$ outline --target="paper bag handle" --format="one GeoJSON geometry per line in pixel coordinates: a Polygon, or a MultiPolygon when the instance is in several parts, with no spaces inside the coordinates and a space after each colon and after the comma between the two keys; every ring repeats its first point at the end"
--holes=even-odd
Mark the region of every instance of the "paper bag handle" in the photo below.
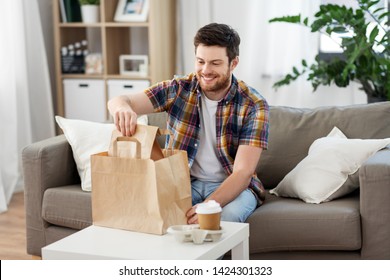
{"type": "Polygon", "coordinates": [[[113,156],[117,157],[117,142],[119,141],[123,141],[134,142],[136,145],[136,153],[135,158],[140,159],[141,157],[141,145],[139,141],[135,138],[134,137],[120,136],[121,137],[116,137],[112,144],[113,152],[113,156]]]}

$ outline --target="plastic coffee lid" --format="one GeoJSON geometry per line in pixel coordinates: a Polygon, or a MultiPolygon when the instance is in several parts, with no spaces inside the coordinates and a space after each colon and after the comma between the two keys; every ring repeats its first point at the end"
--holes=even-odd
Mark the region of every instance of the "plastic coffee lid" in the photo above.
{"type": "Polygon", "coordinates": [[[222,211],[222,208],[221,208],[219,203],[214,200],[210,200],[208,201],[197,205],[196,212],[198,214],[209,214],[218,213],[222,211]]]}

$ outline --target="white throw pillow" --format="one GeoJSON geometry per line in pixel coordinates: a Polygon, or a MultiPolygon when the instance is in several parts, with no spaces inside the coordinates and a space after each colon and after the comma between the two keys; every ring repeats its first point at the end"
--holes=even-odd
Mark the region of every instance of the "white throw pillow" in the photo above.
{"type": "MultiPolygon", "coordinates": [[[[91,191],[91,171],[90,156],[97,153],[107,151],[109,147],[113,130],[115,130],[115,125],[111,123],[100,123],[88,121],[72,119],[67,119],[56,115],[55,119],[61,129],[63,130],[64,134],[72,149],[74,158],[76,163],[81,182],[81,186],[84,191],[91,191]]],[[[138,118],[137,123],[147,124],[147,115],[143,115],[138,118]]]]}
{"type": "Polygon", "coordinates": [[[276,188],[270,190],[270,193],[280,196],[287,197],[299,198],[308,203],[319,203],[329,201],[346,194],[359,187],[357,184],[345,184],[348,178],[348,176],[358,171],[363,162],[367,160],[370,156],[390,143],[390,138],[382,139],[347,139],[339,129],[335,127],[328,136],[315,140],[309,149],[308,156],[303,159],[293,170],[286,175],[276,188]]]}

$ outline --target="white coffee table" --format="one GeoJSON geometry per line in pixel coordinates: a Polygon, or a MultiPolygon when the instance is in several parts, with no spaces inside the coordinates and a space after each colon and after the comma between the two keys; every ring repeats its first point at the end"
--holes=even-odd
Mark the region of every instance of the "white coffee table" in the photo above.
{"type": "Polygon", "coordinates": [[[158,235],[140,233],[96,226],[91,226],[47,246],[42,249],[42,259],[55,259],[59,260],[84,259],[90,260],[97,259],[131,259],[146,260],[155,259],[160,260],[216,259],[232,249],[232,259],[249,259],[249,224],[245,223],[221,222],[221,227],[225,231],[220,240],[216,242],[206,242],[202,244],[195,244],[191,242],[178,242],[172,234],[158,235]]]}

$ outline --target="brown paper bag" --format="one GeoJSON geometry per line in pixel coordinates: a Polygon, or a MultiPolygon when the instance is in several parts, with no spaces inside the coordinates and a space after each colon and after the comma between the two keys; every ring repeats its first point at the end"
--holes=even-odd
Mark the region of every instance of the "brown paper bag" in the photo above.
{"type": "Polygon", "coordinates": [[[191,208],[191,197],[190,176],[186,151],[172,150],[172,143],[169,150],[161,150],[156,141],[156,135],[167,133],[156,127],[137,125],[137,132],[131,137],[118,137],[118,132],[113,132],[113,139],[109,151],[91,156],[92,184],[92,208],[93,224],[95,225],[154,234],[164,234],[169,226],[188,223],[185,214],[191,208]]]}

